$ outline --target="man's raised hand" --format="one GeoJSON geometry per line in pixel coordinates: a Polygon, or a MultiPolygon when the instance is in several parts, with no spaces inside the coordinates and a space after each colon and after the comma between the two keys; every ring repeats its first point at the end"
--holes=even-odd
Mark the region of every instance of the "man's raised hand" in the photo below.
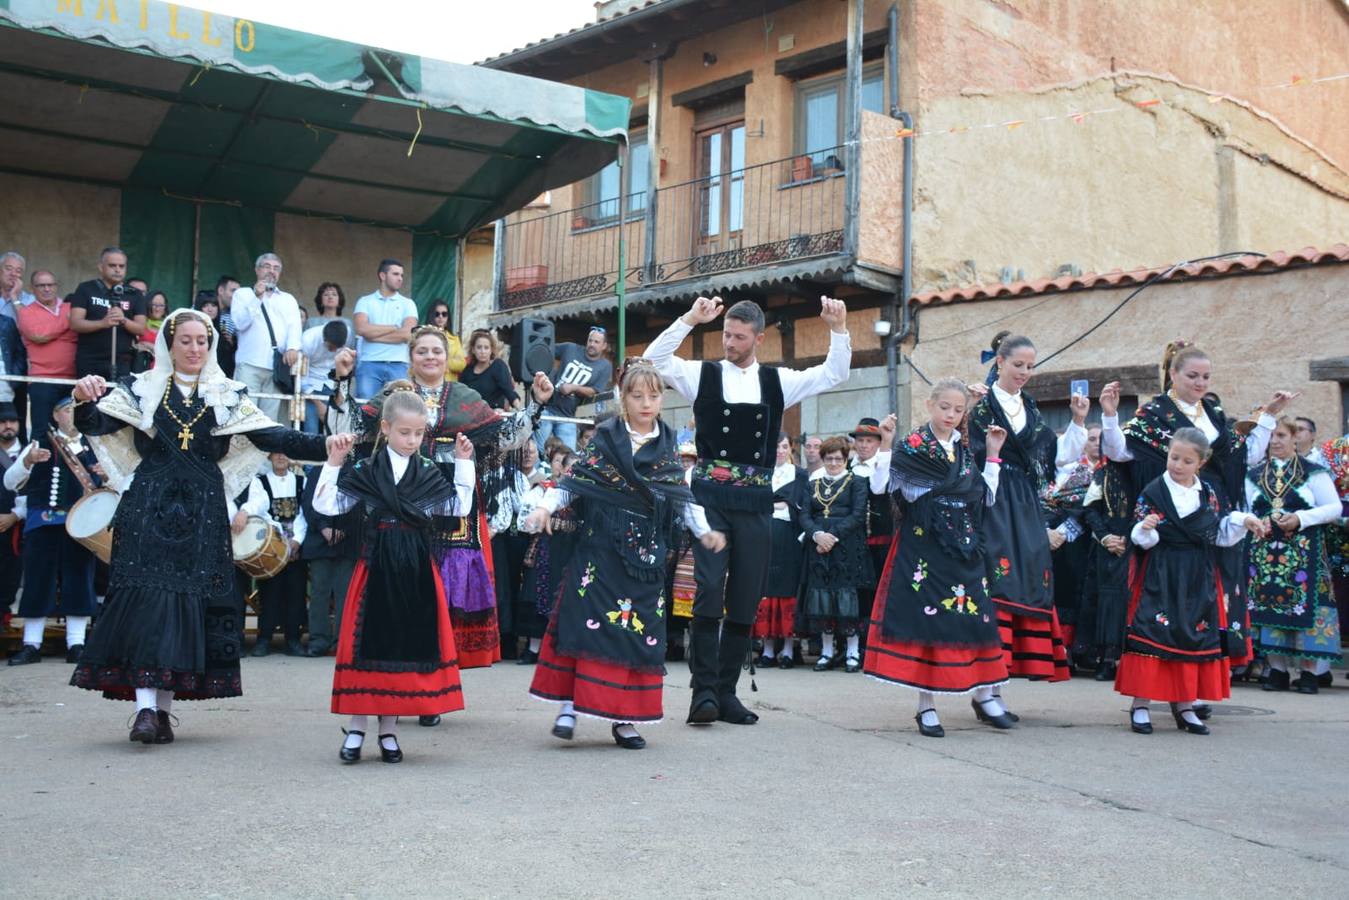
{"type": "Polygon", "coordinates": [[[820,299],[822,304],[821,317],[830,327],[833,332],[846,333],[846,306],[843,301],[822,295],[820,299]]]}
{"type": "Polygon", "coordinates": [[[710,322],[716,319],[721,313],[723,309],[723,300],[718,295],[711,298],[699,296],[688,312],[684,314],[683,318],[686,324],[693,326],[710,322]]]}

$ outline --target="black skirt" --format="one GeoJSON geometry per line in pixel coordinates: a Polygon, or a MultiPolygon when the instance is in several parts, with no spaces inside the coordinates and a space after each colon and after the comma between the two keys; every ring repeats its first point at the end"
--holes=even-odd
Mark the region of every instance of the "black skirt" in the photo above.
{"type": "Polygon", "coordinates": [[[984,510],[982,534],[990,595],[997,604],[1013,614],[1036,619],[1050,619],[1053,606],[1053,564],[1046,529],[1032,480],[1022,468],[1005,463],[1002,468],[995,505],[984,510]]]}
{"type": "Polygon", "coordinates": [[[770,561],[765,582],[764,596],[780,597],[795,596],[800,586],[804,549],[800,538],[801,530],[795,522],[773,518],[771,522],[771,542],[770,561]]]}

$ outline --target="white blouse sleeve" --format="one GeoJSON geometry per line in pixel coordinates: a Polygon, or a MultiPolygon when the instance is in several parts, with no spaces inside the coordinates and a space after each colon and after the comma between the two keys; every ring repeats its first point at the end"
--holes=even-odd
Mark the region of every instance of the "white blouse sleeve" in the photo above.
{"type": "Polygon", "coordinates": [[[696,503],[690,503],[685,506],[684,520],[686,525],[696,538],[701,538],[712,530],[706,516],[705,511],[701,505],[696,503]]]}
{"type": "Polygon", "coordinates": [[[1256,424],[1246,439],[1246,458],[1248,467],[1256,465],[1265,457],[1272,432],[1277,423],[1275,418],[1266,413],[1261,413],[1256,424]]]}
{"type": "Polygon", "coordinates": [[[468,515],[472,508],[475,480],[475,465],[472,459],[455,459],[454,485],[455,491],[454,496],[446,500],[441,509],[442,514],[457,516],[468,515]]]}
{"type": "Polygon", "coordinates": [[[1070,422],[1063,434],[1057,437],[1057,446],[1056,465],[1060,467],[1070,465],[1080,459],[1085,449],[1088,436],[1085,428],[1074,422],[1070,422]]]}
{"type": "Polygon", "coordinates": [[[996,496],[1000,481],[1000,465],[996,463],[986,462],[982,474],[984,481],[988,488],[985,499],[985,505],[990,507],[994,505],[996,501],[996,496]]]}
{"type": "Polygon", "coordinates": [[[1131,541],[1136,545],[1145,550],[1149,549],[1157,545],[1160,539],[1156,529],[1146,530],[1142,528],[1142,522],[1140,521],[1134,525],[1131,531],[1130,536],[1131,541]]]}
{"type": "Polygon", "coordinates": [[[554,513],[561,509],[566,508],[571,504],[573,497],[570,491],[559,487],[555,487],[546,490],[537,508],[544,509],[550,513],[554,513]]]}
{"type": "Polygon", "coordinates": [[[1341,503],[1336,487],[1328,472],[1319,471],[1312,474],[1308,481],[1315,505],[1312,509],[1295,512],[1299,520],[1301,530],[1333,522],[1341,516],[1341,503]]]}
{"type": "Polygon", "coordinates": [[[1133,459],[1132,455],[1127,448],[1127,443],[1120,426],[1118,415],[1109,416],[1103,415],[1101,419],[1102,426],[1101,445],[1102,453],[1110,459],[1119,462],[1126,462],[1133,459]]]}
{"type": "Polygon", "coordinates": [[[1252,514],[1244,511],[1236,510],[1220,520],[1215,544],[1220,547],[1230,547],[1240,543],[1246,536],[1245,519],[1252,514]]]}
{"type": "Polygon", "coordinates": [[[892,451],[884,450],[877,452],[873,469],[870,476],[870,490],[872,494],[882,495],[887,493],[889,489],[891,472],[890,466],[892,459],[892,451]]]}
{"type": "Polygon", "coordinates": [[[337,480],[341,467],[326,464],[322,466],[312,500],[312,505],[315,511],[323,515],[334,516],[342,515],[354,507],[356,503],[355,498],[344,495],[337,489],[337,480]]]}

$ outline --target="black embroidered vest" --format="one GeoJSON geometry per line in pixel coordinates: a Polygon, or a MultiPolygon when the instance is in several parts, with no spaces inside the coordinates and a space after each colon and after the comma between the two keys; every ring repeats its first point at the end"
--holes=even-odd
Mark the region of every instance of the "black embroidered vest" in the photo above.
{"type": "Polygon", "coordinates": [[[304,476],[296,472],[295,477],[295,497],[276,498],[273,494],[269,479],[266,475],[259,476],[259,480],[269,500],[269,511],[271,518],[284,528],[289,535],[293,524],[301,509],[301,503],[304,487],[304,476]]]}
{"type": "Polygon", "coordinates": [[[722,509],[762,512],[771,512],[773,502],[771,480],[776,458],[775,450],[784,412],[784,398],[777,368],[763,366],[759,367],[760,403],[728,403],[724,396],[720,362],[703,362],[698,393],[693,404],[696,427],[695,441],[697,456],[692,478],[693,493],[698,502],[722,509]]]}

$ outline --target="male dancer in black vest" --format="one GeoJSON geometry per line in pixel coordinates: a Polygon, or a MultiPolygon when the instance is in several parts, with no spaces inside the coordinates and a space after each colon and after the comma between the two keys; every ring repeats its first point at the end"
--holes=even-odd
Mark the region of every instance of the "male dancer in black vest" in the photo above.
{"type": "Polygon", "coordinates": [[[821,296],[821,317],[833,331],[825,363],[803,371],[759,365],[755,357],[765,329],[764,312],[753,301],[740,301],[726,311],[722,340],[724,361],[686,361],[673,355],[695,326],[714,321],[723,311],[721,297],[701,298],[650,345],[645,354],[661,374],[667,386],[692,401],[696,426],[695,441],[698,457],[691,477],[694,496],[705,509],[710,527],[727,535],[727,546],[720,551],[694,546],[697,589],[690,632],[693,696],[687,722],[705,725],[718,720],[751,725],[759,718],[736,697],[736,685],[751,642],[750,635],[766,576],[773,504],[771,478],[775,462],[775,448],[785,409],[846,381],[852,357],[844,302],[821,296]]]}

